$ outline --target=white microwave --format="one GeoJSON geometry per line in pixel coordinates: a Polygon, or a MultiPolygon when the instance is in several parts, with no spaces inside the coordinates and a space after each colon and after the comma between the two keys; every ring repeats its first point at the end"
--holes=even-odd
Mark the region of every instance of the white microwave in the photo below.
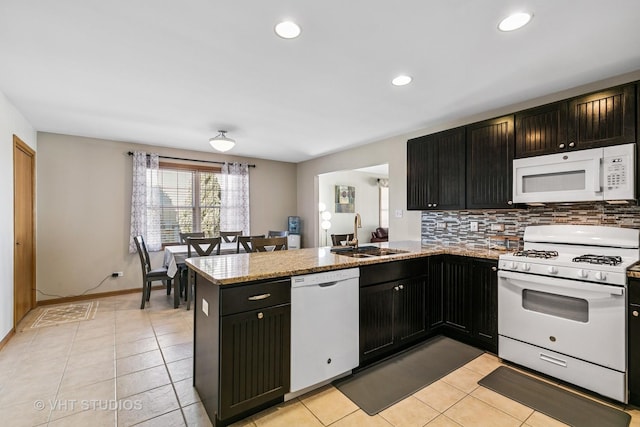
{"type": "Polygon", "coordinates": [[[513,202],[532,204],[589,201],[600,201],[617,202],[635,199],[635,143],[627,144],[518,159],[513,160],[513,202]]]}

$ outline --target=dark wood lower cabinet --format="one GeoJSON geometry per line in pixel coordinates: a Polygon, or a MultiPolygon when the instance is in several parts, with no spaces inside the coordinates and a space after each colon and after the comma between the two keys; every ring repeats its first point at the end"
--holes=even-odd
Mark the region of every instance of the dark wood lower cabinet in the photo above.
{"type": "Polygon", "coordinates": [[[195,275],[194,332],[194,384],[211,421],[216,426],[225,426],[284,400],[284,396],[290,389],[290,332],[291,322],[290,299],[290,283],[289,279],[264,282],[256,282],[233,287],[218,287],[201,276],[195,275]],[[253,295],[268,295],[266,299],[247,298],[253,295]]]}
{"type": "Polygon", "coordinates": [[[640,279],[630,279],[629,286],[628,327],[628,376],[629,398],[631,404],[640,405],[640,279]]]}
{"type": "Polygon", "coordinates": [[[497,354],[497,261],[474,259],[462,256],[438,255],[428,258],[428,266],[424,262],[417,268],[393,267],[394,271],[415,275],[406,279],[375,283],[376,277],[382,280],[391,278],[393,274],[385,270],[385,264],[376,265],[375,269],[361,268],[360,310],[360,365],[364,366],[436,334],[442,334],[497,354]]]}

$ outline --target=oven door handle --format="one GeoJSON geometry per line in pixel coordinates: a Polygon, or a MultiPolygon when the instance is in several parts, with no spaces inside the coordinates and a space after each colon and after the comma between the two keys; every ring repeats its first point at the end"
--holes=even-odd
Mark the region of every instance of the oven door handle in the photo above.
{"type": "Polygon", "coordinates": [[[508,280],[515,286],[519,288],[528,288],[528,286],[515,283],[515,281],[529,283],[531,289],[539,289],[542,287],[549,290],[553,289],[559,292],[562,288],[574,291],[586,291],[591,293],[607,295],[620,296],[624,296],[624,287],[620,286],[613,286],[588,282],[580,282],[569,279],[567,279],[519,273],[500,270],[498,272],[498,279],[508,280]]]}

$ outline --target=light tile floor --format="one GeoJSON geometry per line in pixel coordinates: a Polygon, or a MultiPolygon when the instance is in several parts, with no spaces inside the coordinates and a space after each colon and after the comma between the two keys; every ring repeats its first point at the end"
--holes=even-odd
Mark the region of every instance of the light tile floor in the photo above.
{"type": "MultiPolygon", "coordinates": [[[[172,308],[172,298],[160,290],[152,292],[150,305],[144,310],[139,309],[139,294],[102,298],[96,316],[92,320],[34,329],[29,328],[37,313],[36,309],[19,325],[17,333],[0,352],[0,424],[13,427],[46,425],[53,426],[211,426],[209,419],[192,384],[192,367],[193,311],[172,308]]],[[[326,386],[288,402],[273,407],[237,423],[233,427],[273,427],[426,426],[433,427],[456,426],[558,426],[562,424],[544,415],[478,385],[477,381],[501,364],[494,355],[485,354],[375,416],[368,416],[334,387],[326,386]]],[[[640,409],[618,405],[633,416],[631,426],[640,427],[640,409]]]]}

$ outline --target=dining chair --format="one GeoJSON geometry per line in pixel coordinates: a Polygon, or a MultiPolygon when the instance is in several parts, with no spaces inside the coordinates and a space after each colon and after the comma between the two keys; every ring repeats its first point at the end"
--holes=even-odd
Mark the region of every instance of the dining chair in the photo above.
{"type": "Polygon", "coordinates": [[[173,278],[167,275],[167,268],[163,267],[155,269],[151,269],[150,259],[146,245],[143,236],[139,235],[134,237],[134,241],[139,255],[142,271],[142,296],[141,309],[145,308],[146,301],[150,300],[151,283],[154,281],[162,281],[166,283],[167,289],[167,295],[170,295],[172,282],[173,278]]]}
{"type": "Polygon", "coordinates": [[[187,244],[187,243],[186,239],[191,237],[192,238],[204,238],[206,233],[202,232],[188,232],[182,233],[182,231],[179,235],[180,243],[183,244],[187,244]]]}
{"type": "Polygon", "coordinates": [[[349,234],[331,234],[332,244],[334,246],[340,246],[343,244],[340,242],[347,242],[353,240],[353,234],[351,233],[349,234]]]}
{"type": "Polygon", "coordinates": [[[253,252],[264,252],[284,250],[288,250],[288,241],[287,237],[269,237],[267,238],[256,238],[251,240],[253,252]]]}
{"type": "Polygon", "coordinates": [[[244,236],[238,236],[236,240],[237,240],[237,249],[236,253],[240,253],[240,249],[243,248],[246,253],[254,252],[252,248],[252,239],[259,238],[265,238],[264,234],[260,235],[244,236]]]}
{"type": "MultiPolygon", "coordinates": [[[[187,258],[216,255],[220,255],[221,237],[199,238],[189,237],[186,239],[187,245],[187,258]]],[[[192,292],[191,289],[193,281],[188,277],[187,277],[185,289],[185,298],[187,306],[186,309],[189,310],[192,296],[192,292]]],[[[181,285],[183,281],[181,278],[181,285]]],[[[185,268],[185,270],[189,270],[185,268]]]]}
{"type": "Polygon", "coordinates": [[[267,237],[285,237],[288,235],[288,231],[275,231],[271,230],[269,231],[268,232],[267,237]]]}
{"type": "Polygon", "coordinates": [[[229,243],[234,242],[235,242],[239,236],[242,236],[243,232],[244,231],[220,231],[220,236],[223,240],[221,241],[229,243]]]}

